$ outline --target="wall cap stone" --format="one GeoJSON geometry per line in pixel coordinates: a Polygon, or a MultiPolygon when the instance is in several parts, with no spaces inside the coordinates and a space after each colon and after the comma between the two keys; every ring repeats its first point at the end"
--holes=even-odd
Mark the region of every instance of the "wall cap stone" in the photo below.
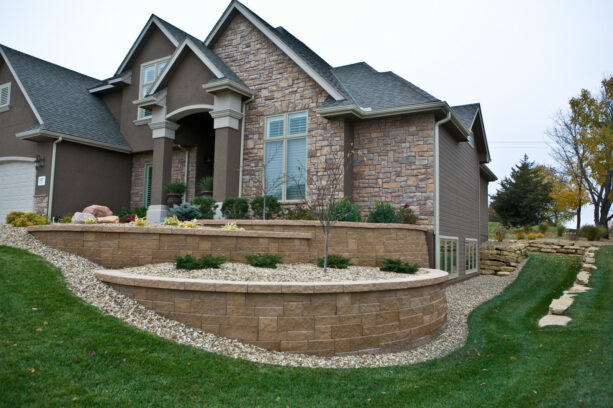
{"type": "MultiPolygon", "coordinates": [[[[224,225],[230,222],[235,222],[240,225],[251,226],[269,225],[278,226],[308,226],[321,227],[320,221],[300,220],[250,220],[240,219],[238,220],[198,220],[199,225],[224,225]]],[[[400,229],[424,231],[429,231],[433,230],[432,226],[428,226],[411,224],[389,223],[348,222],[337,222],[332,225],[334,226],[352,228],[377,229],[400,229]]]]}
{"type": "Polygon", "coordinates": [[[163,277],[126,273],[121,271],[103,270],[95,270],[95,276],[102,282],[125,285],[164,289],[212,291],[219,292],[246,293],[292,294],[333,293],[364,292],[403,289],[428,286],[448,282],[448,273],[440,270],[432,269],[422,269],[428,273],[416,275],[410,275],[401,278],[381,280],[321,282],[278,282],[207,280],[163,277]]]}

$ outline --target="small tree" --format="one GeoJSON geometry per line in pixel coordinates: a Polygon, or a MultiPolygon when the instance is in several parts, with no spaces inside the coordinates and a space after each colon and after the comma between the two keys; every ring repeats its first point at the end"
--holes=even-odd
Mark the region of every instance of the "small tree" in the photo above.
{"type": "Polygon", "coordinates": [[[546,181],[542,171],[537,168],[534,163],[529,161],[526,154],[517,166],[513,169],[510,177],[504,178],[501,182],[501,186],[493,196],[492,206],[504,224],[514,226],[535,225],[547,220],[547,214],[551,201],[551,184],[546,181]]]}
{"type": "Polygon", "coordinates": [[[351,206],[342,205],[341,195],[345,172],[349,170],[353,155],[352,151],[346,154],[341,152],[329,154],[322,162],[314,165],[310,174],[304,175],[304,166],[298,163],[299,176],[291,179],[298,187],[300,195],[306,206],[315,216],[323,229],[324,237],[323,273],[327,273],[328,259],[328,247],[330,231],[335,222],[347,216],[347,212],[351,211],[351,206]],[[308,185],[309,193],[305,192],[308,185]]]}
{"type": "Polygon", "coordinates": [[[261,219],[266,221],[267,209],[267,202],[268,196],[275,196],[275,192],[281,187],[282,187],[284,178],[282,173],[275,177],[267,178],[267,170],[278,155],[283,154],[278,145],[271,153],[266,155],[262,165],[262,178],[257,177],[251,182],[255,185],[256,191],[260,191],[263,198],[263,202],[261,208],[261,219]]]}

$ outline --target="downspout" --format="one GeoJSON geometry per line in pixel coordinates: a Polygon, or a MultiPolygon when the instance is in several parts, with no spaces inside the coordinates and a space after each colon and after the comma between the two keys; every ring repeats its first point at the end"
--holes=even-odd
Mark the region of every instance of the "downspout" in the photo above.
{"type": "Polygon", "coordinates": [[[440,175],[439,166],[439,126],[447,122],[451,119],[451,111],[448,111],[447,116],[434,124],[434,179],[435,201],[435,217],[434,222],[435,244],[435,268],[440,270],[440,198],[439,179],[440,175]]]}
{"type": "Polygon", "coordinates": [[[243,167],[244,141],[245,128],[246,116],[246,105],[254,100],[254,95],[252,97],[242,103],[242,111],[243,117],[241,120],[240,148],[239,176],[238,193],[238,197],[242,197],[242,189],[243,167]]]}
{"type": "Polygon", "coordinates": [[[53,143],[52,152],[52,157],[51,172],[49,188],[48,214],[47,215],[48,220],[52,220],[52,211],[54,187],[55,170],[56,164],[56,160],[57,144],[63,141],[63,137],[61,136],[53,143]]]}
{"type": "Polygon", "coordinates": [[[183,201],[186,202],[187,196],[188,176],[189,156],[189,150],[180,145],[177,145],[179,149],[184,150],[185,152],[185,162],[184,179],[184,183],[186,187],[185,191],[183,195],[183,201]]]}

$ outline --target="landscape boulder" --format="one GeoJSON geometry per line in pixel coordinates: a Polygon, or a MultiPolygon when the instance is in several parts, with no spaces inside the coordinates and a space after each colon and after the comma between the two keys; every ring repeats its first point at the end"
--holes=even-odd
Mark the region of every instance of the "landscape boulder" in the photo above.
{"type": "Polygon", "coordinates": [[[79,212],[75,212],[71,220],[72,223],[84,224],[85,223],[87,219],[91,219],[92,221],[96,222],[97,220],[95,216],[89,213],[79,212]]]}
{"type": "Polygon", "coordinates": [[[98,218],[111,216],[114,214],[113,213],[108,207],[94,204],[87,207],[83,210],[83,213],[87,213],[91,214],[95,217],[98,218]]]}
{"type": "Polygon", "coordinates": [[[119,218],[120,217],[112,215],[114,216],[99,217],[97,218],[97,222],[100,223],[119,223],[119,218]]]}

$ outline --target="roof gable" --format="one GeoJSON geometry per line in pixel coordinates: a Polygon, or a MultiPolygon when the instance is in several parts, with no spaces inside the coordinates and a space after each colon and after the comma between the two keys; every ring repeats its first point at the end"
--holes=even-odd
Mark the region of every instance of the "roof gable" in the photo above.
{"type": "Polygon", "coordinates": [[[261,32],[306,73],[335,100],[339,101],[347,98],[342,85],[336,78],[330,66],[323,60],[302,43],[281,27],[274,28],[238,1],[233,0],[223,14],[205,40],[203,45],[210,47],[229,21],[234,17],[235,13],[239,13],[261,32]]]}
{"type": "Polygon", "coordinates": [[[452,107],[453,111],[460,120],[464,127],[474,134],[477,145],[477,150],[482,156],[481,162],[490,162],[491,160],[483,119],[480,103],[475,103],[473,104],[461,105],[452,107]]]}

